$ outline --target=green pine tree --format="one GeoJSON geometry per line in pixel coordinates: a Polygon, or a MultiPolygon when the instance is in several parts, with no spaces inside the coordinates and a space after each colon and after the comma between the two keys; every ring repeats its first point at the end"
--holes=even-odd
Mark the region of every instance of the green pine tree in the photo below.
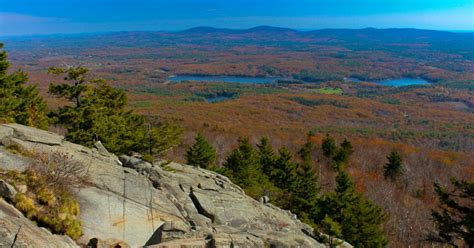
{"type": "Polygon", "coordinates": [[[252,146],[247,138],[242,138],[244,139],[239,139],[239,147],[232,151],[230,155],[228,156],[224,165],[231,173],[235,183],[245,188],[252,184],[252,180],[255,176],[261,169],[259,161],[258,156],[255,150],[252,146]]]}
{"type": "Polygon", "coordinates": [[[350,156],[353,152],[353,147],[351,143],[346,139],[344,139],[339,148],[336,148],[336,151],[330,162],[330,164],[331,168],[335,171],[337,171],[341,170],[344,165],[348,162],[350,156]]]}
{"type": "Polygon", "coordinates": [[[277,158],[268,138],[264,137],[263,139],[262,137],[260,144],[257,145],[258,149],[258,153],[259,159],[262,169],[263,174],[267,175],[267,176],[271,174],[273,168],[277,158]]]}
{"type": "Polygon", "coordinates": [[[387,216],[382,209],[369,200],[363,195],[355,190],[355,187],[348,173],[341,169],[336,178],[337,186],[335,192],[326,194],[318,203],[318,206],[313,213],[315,219],[315,223],[319,223],[327,216],[341,225],[342,229],[341,235],[338,237],[350,243],[355,247],[383,247],[387,245],[388,241],[383,233],[382,224],[387,220],[387,216]]]}
{"type": "Polygon", "coordinates": [[[50,73],[57,75],[65,75],[66,83],[56,84],[50,84],[49,92],[54,95],[69,100],[72,104],[61,107],[56,111],[50,114],[51,119],[56,123],[64,126],[67,130],[65,137],[70,141],[91,147],[99,139],[109,151],[115,153],[148,152],[147,156],[151,161],[153,156],[179,144],[182,130],[174,125],[160,125],[156,127],[146,127],[145,118],[134,114],[130,111],[126,111],[127,96],[124,91],[112,87],[103,80],[94,79],[90,81],[87,77],[88,69],[81,67],[71,67],[67,68],[50,68],[50,73]]]}
{"type": "Polygon", "coordinates": [[[401,155],[397,152],[396,151],[392,151],[387,157],[388,161],[386,165],[384,167],[384,177],[387,178],[391,178],[389,179],[394,180],[398,177],[404,173],[404,168],[402,159],[401,155]]]}
{"type": "Polygon", "coordinates": [[[294,194],[293,212],[294,212],[305,222],[313,224],[310,214],[318,199],[318,195],[320,191],[319,185],[317,181],[316,174],[314,168],[314,163],[312,155],[315,148],[315,144],[311,141],[307,141],[302,147],[298,153],[303,161],[302,163],[298,165],[295,176],[295,181],[292,186],[292,190],[294,194]]]}
{"type": "Polygon", "coordinates": [[[292,154],[286,147],[282,147],[279,151],[279,155],[270,174],[270,180],[274,185],[282,190],[282,197],[276,199],[277,205],[285,209],[289,209],[295,211],[293,207],[294,201],[294,188],[296,185],[296,164],[292,162],[292,154]]]}
{"type": "Polygon", "coordinates": [[[338,148],[331,162],[332,162],[331,165],[332,169],[336,171],[340,170],[343,164],[347,163],[347,162],[349,159],[349,155],[348,151],[344,149],[341,147],[342,148],[338,148]]]}
{"type": "Polygon", "coordinates": [[[192,146],[187,149],[185,156],[189,165],[198,166],[202,168],[209,168],[214,167],[216,158],[216,152],[214,148],[205,138],[200,132],[195,138],[195,142],[192,146]]]}
{"type": "Polygon", "coordinates": [[[88,81],[86,80],[86,76],[89,70],[86,68],[79,66],[73,66],[67,68],[53,67],[49,68],[48,73],[55,75],[61,75],[65,74],[64,79],[65,80],[72,83],[72,85],[66,84],[50,84],[49,89],[49,93],[61,97],[66,98],[74,104],[76,108],[80,107],[82,103],[82,99],[84,92],[91,88],[88,85],[88,81]]]}
{"type": "Polygon", "coordinates": [[[353,154],[354,150],[352,145],[350,141],[345,138],[343,142],[340,145],[341,149],[345,151],[345,152],[348,156],[348,157],[353,154]]]}
{"type": "Polygon", "coordinates": [[[292,155],[290,151],[286,147],[282,147],[279,151],[279,156],[275,163],[275,164],[270,177],[271,181],[278,187],[283,189],[288,188],[293,184],[295,177],[295,173],[296,165],[292,161],[292,155]]]}
{"type": "Polygon", "coordinates": [[[449,190],[435,183],[434,187],[439,200],[439,211],[432,211],[432,216],[438,230],[438,240],[444,243],[446,243],[455,247],[474,247],[474,181],[460,180],[452,179],[454,190],[449,190]]]}
{"type": "Polygon", "coordinates": [[[339,247],[339,245],[343,242],[338,239],[335,237],[340,237],[342,234],[342,228],[340,224],[332,219],[332,218],[326,215],[319,225],[319,229],[326,235],[317,235],[315,236],[320,236],[321,241],[326,244],[331,248],[339,247]]]}
{"type": "Polygon", "coordinates": [[[333,137],[332,137],[328,134],[326,134],[326,136],[322,141],[321,150],[322,148],[323,153],[326,157],[330,158],[336,153],[337,149],[336,143],[333,137]]]}
{"type": "Polygon", "coordinates": [[[148,126],[146,134],[144,139],[143,146],[139,150],[145,153],[144,158],[151,162],[156,155],[161,155],[169,150],[178,146],[181,142],[181,137],[184,131],[184,129],[176,125],[167,123],[161,123],[158,125],[153,126],[150,122],[145,126],[148,126]]]}
{"type": "Polygon", "coordinates": [[[312,154],[315,149],[316,148],[314,143],[310,141],[309,141],[305,143],[299,151],[298,154],[303,161],[307,163],[310,162],[308,163],[312,162],[312,158],[313,154],[312,154]]]}
{"type": "Polygon", "coordinates": [[[273,202],[278,202],[283,194],[282,190],[277,187],[270,182],[267,176],[263,173],[259,155],[250,143],[248,139],[239,139],[239,147],[231,152],[227,158],[223,168],[216,171],[220,172],[229,177],[235,183],[242,187],[247,194],[255,199],[259,199],[260,197],[265,195],[270,197],[273,202]]]}
{"type": "MultiPolygon", "coordinates": [[[[48,119],[46,115],[46,110],[47,106],[45,100],[40,96],[36,86],[25,86],[28,80],[27,74],[19,70],[8,75],[8,69],[10,65],[7,59],[7,55],[6,51],[0,51],[0,120],[3,120],[7,122],[13,122],[25,125],[32,126],[44,129],[47,129],[48,125],[48,119]]],[[[0,49],[4,47],[0,42],[0,49]]]]}
{"type": "Polygon", "coordinates": [[[313,163],[303,162],[301,165],[300,163],[296,172],[294,181],[291,187],[294,197],[292,205],[292,211],[297,214],[300,219],[307,223],[314,224],[312,223],[311,212],[317,202],[320,190],[313,167],[313,163]]]}

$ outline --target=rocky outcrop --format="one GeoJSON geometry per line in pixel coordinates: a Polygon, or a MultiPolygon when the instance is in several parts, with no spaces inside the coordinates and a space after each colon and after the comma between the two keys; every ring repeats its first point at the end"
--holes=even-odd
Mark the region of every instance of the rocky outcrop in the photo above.
{"type": "Polygon", "coordinates": [[[0,196],[7,200],[12,201],[17,193],[16,189],[14,187],[3,180],[0,180],[0,196]]]}
{"type": "Polygon", "coordinates": [[[313,230],[307,225],[298,220],[295,215],[276,207],[265,201],[259,202],[245,195],[243,190],[222,175],[202,169],[180,164],[161,161],[151,164],[134,157],[123,156],[119,158],[105,151],[101,145],[97,148],[88,148],[65,141],[61,136],[51,133],[19,125],[0,125],[0,162],[0,167],[4,169],[25,170],[29,159],[9,152],[6,146],[14,145],[31,152],[43,152],[47,153],[58,152],[66,153],[87,168],[91,183],[77,192],[77,198],[80,204],[81,212],[80,217],[83,227],[84,234],[78,242],[84,244],[92,242],[99,244],[121,241],[133,247],[141,246],[160,247],[325,247],[312,237],[313,230]]]}
{"type": "Polygon", "coordinates": [[[42,247],[49,248],[47,247],[55,248],[80,247],[72,240],[66,236],[53,235],[46,229],[37,227],[36,225],[26,218],[15,208],[3,200],[0,199],[0,247],[42,247]]]}

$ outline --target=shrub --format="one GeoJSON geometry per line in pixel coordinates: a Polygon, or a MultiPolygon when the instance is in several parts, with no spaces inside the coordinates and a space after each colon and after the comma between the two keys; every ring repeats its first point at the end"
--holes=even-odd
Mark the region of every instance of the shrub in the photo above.
{"type": "Polygon", "coordinates": [[[7,151],[8,151],[15,154],[21,155],[25,157],[31,157],[32,155],[32,153],[26,150],[17,144],[10,144],[5,147],[7,151]]]}
{"type": "Polygon", "coordinates": [[[38,210],[35,205],[34,200],[23,194],[20,193],[15,196],[15,207],[19,210],[26,215],[27,218],[32,219],[38,216],[38,210]]]}
{"type": "Polygon", "coordinates": [[[88,182],[88,168],[82,164],[72,159],[72,157],[65,153],[59,152],[49,154],[43,153],[39,153],[34,156],[33,161],[27,170],[29,176],[33,177],[37,176],[43,179],[45,184],[52,188],[58,188],[59,191],[68,190],[75,188],[80,188],[88,182]]]}
{"type": "Polygon", "coordinates": [[[38,189],[36,193],[36,196],[40,204],[41,204],[49,206],[53,206],[56,202],[56,197],[54,194],[54,192],[48,188],[44,187],[42,187],[38,189]]]}
{"type": "Polygon", "coordinates": [[[33,161],[25,172],[17,172],[11,171],[0,173],[5,177],[4,179],[14,185],[18,183],[27,185],[28,190],[25,194],[20,193],[15,196],[14,203],[15,207],[23,213],[28,218],[34,221],[40,226],[48,228],[52,232],[56,234],[65,234],[74,239],[78,239],[82,234],[82,229],[80,221],[77,218],[80,212],[80,206],[73,194],[75,189],[82,187],[88,182],[87,168],[80,163],[74,160],[67,154],[59,152],[49,154],[41,153],[37,153],[33,155],[33,161]]]}

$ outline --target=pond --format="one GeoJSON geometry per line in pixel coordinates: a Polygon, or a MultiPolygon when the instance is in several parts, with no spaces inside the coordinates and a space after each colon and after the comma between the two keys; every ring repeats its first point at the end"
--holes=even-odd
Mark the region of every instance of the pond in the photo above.
{"type": "MultiPolygon", "coordinates": [[[[398,79],[393,79],[378,81],[372,83],[374,83],[386,86],[394,87],[398,87],[416,85],[423,85],[430,84],[429,82],[423,79],[415,78],[402,78],[398,79]]],[[[345,78],[345,81],[357,83],[362,82],[371,82],[369,81],[365,81],[355,78],[354,78],[348,77],[350,78],[345,78]]]]}
{"type": "MultiPolygon", "coordinates": [[[[279,80],[285,80],[285,78],[279,77],[251,77],[229,76],[203,76],[181,75],[171,76],[167,79],[171,82],[184,82],[188,81],[201,82],[218,82],[252,84],[262,84],[275,83],[279,80]]],[[[430,83],[425,80],[416,78],[402,78],[398,79],[392,79],[380,81],[372,82],[374,83],[386,86],[397,87],[416,85],[425,85],[430,83]]],[[[358,83],[359,82],[365,82],[365,81],[355,78],[348,77],[350,78],[345,78],[345,81],[358,83]]]]}
{"type": "Polygon", "coordinates": [[[228,76],[194,76],[180,75],[172,76],[167,79],[171,82],[183,82],[187,81],[210,82],[218,82],[237,83],[241,83],[258,84],[275,83],[277,80],[284,79],[280,77],[250,77],[228,76]]]}
{"type": "Polygon", "coordinates": [[[416,85],[425,85],[430,83],[425,80],[421,79],[407,78],[403,78],[399,79],[387,80],[377,82],[375,83],[386,86],[398,87],[416,85]]]}

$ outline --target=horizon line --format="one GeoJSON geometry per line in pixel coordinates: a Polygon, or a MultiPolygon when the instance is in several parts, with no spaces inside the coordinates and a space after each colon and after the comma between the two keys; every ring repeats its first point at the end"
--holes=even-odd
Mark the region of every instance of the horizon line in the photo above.
{"type": "Polygon", "coordinates": [[[84,32],[57,33],[41,34],[27,34],[5,35],[0,34],[0,38],[10,38],[33,37],[40,37],[55,36],[82,35],[106,34],[121,33],[146,32],[152,32],[173,33],[189,31],[195,29],[202,28],[206,28],[220,30],[242,31],[246,31],[262,27],[271,28],[285,29],[294,31],[299,32],[308,32],[326,30],[358,30],[373,29],[378,30],[401,29],[421,30],[430,31],[448,32],[457,33],[474,33],[474,28],[473,30],[439,29],[430,29],[411,27],[398,27],[376,28],[373,27],[357,28],[298,28],[300,29],[284,27],[267,25],[259,25],[254,27],[246,28],[227,28],[223,27],[203,26],[197,26],[189,28],[184,29],[168,30],[133,30],[111,31],[84,32]]]}

